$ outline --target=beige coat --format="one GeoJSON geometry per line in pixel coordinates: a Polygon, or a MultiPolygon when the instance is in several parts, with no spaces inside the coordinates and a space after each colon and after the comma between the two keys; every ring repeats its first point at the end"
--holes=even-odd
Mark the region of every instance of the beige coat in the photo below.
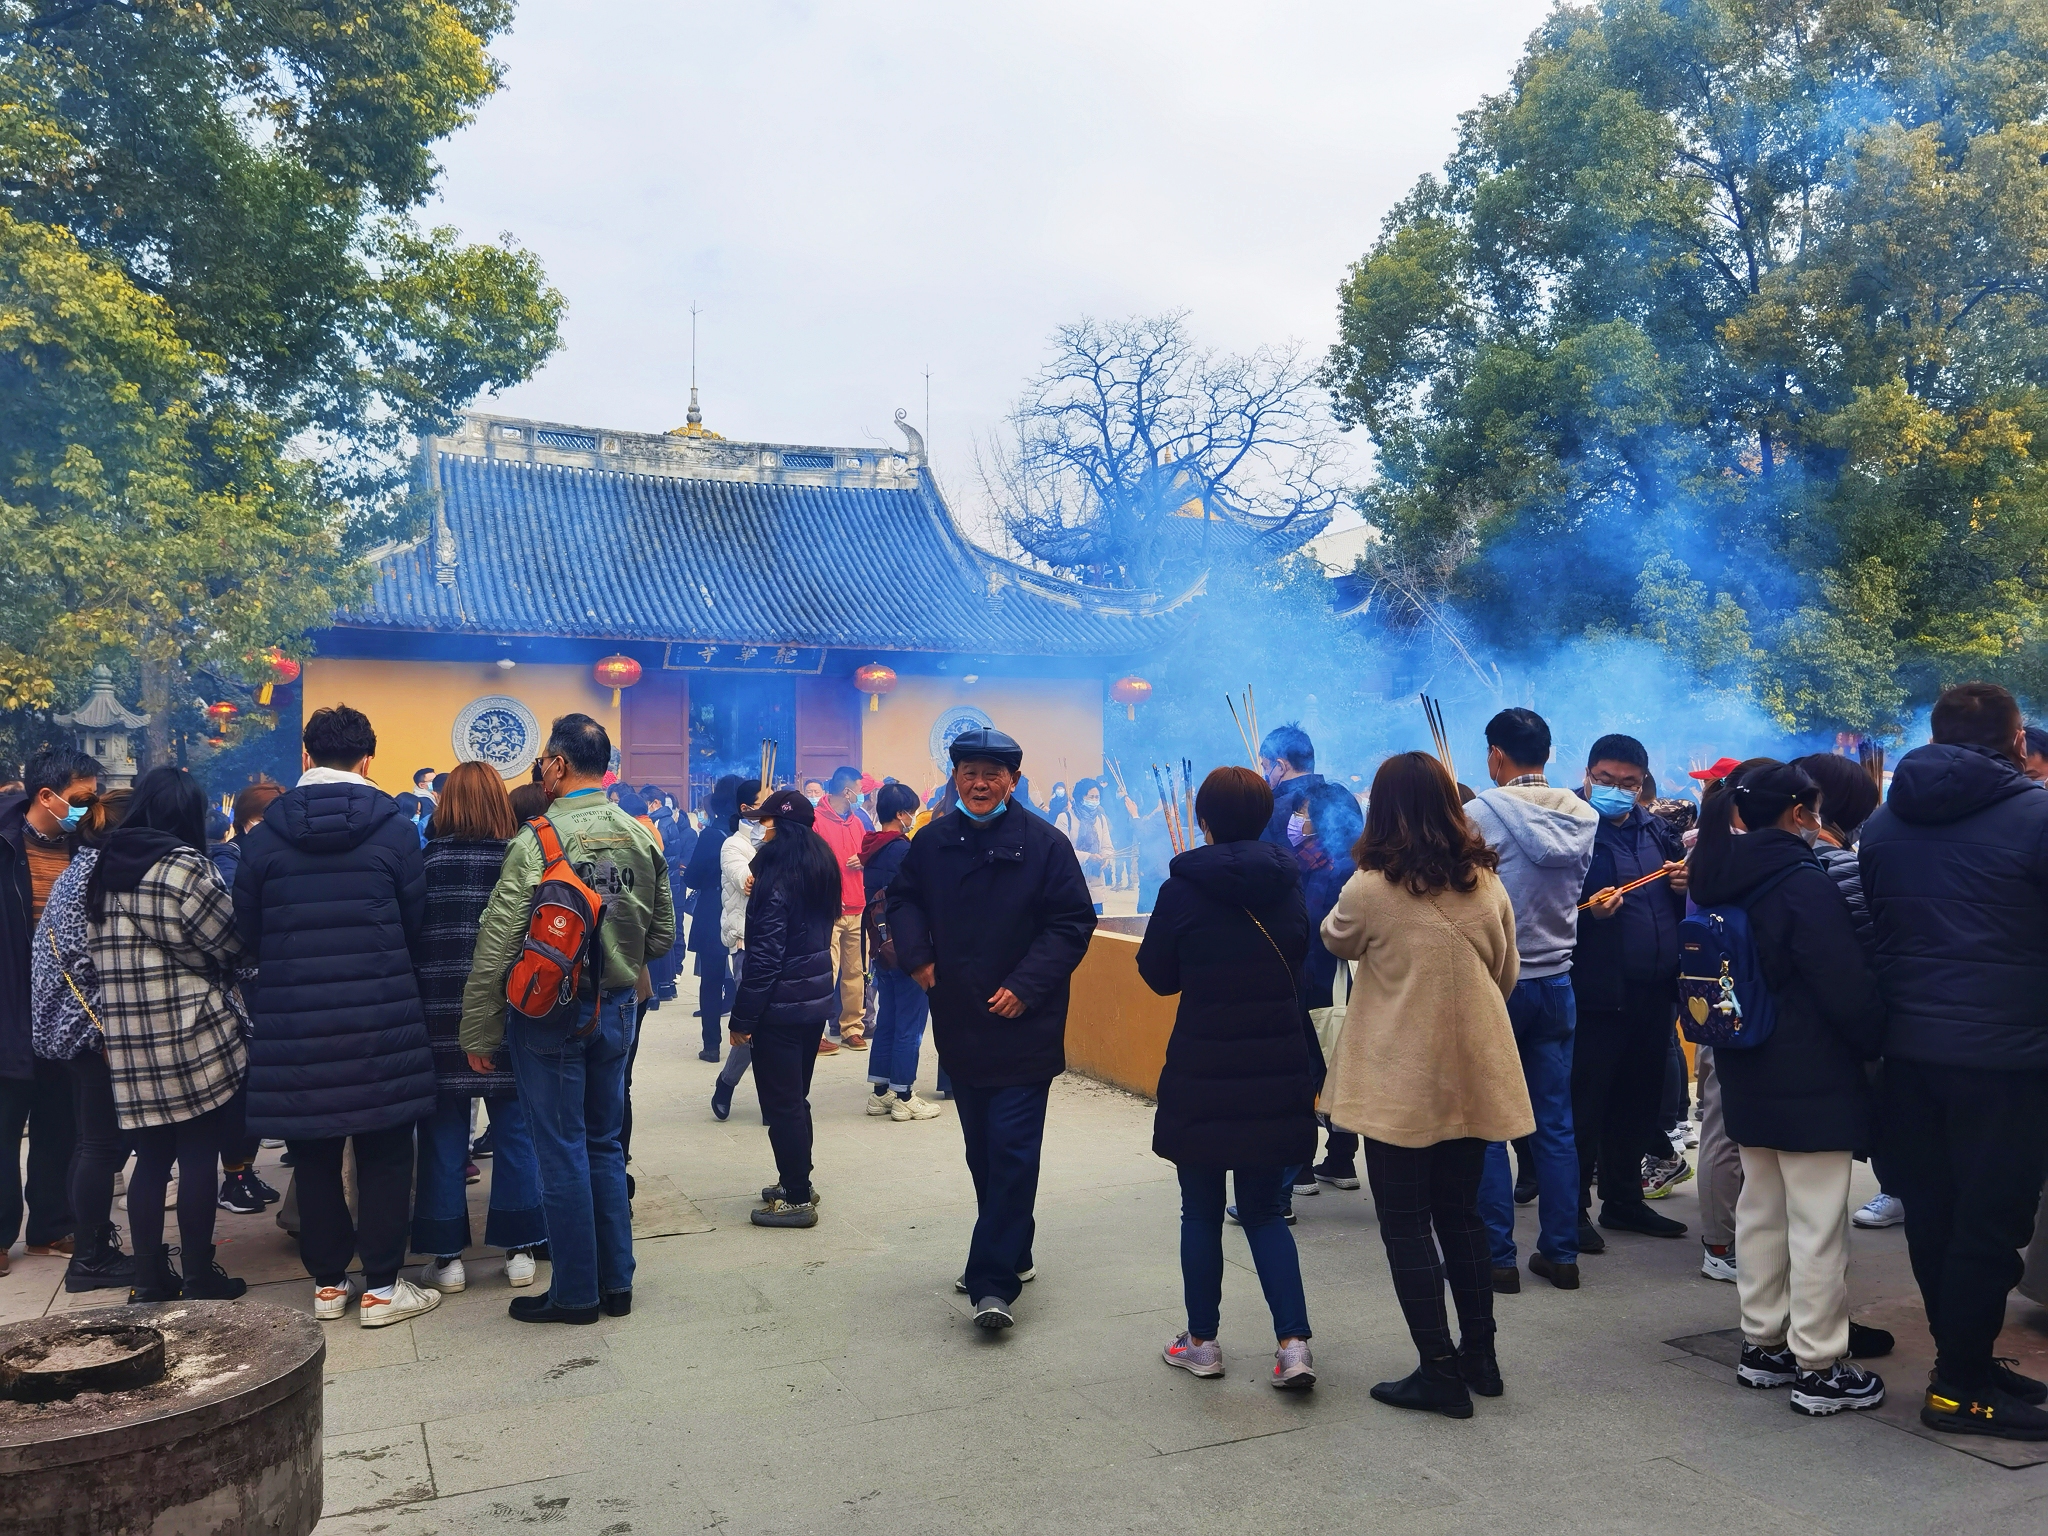
{"type": "Polygon", "coordinates": [[[1325,945],[1335,956],[1360,962],[1320,1103],[1334,1126],[1394,1145],[1417,1148],[1461,1137],[1503,1142],[1534,1130],[1532,1107],[1505,1003],[1519,972],[1512,906],[1497,875],[1483,870],[1473,892],[1444,891],[1420,898],[1374,871],[1352,874],[1320,928],[1325,945]]]}

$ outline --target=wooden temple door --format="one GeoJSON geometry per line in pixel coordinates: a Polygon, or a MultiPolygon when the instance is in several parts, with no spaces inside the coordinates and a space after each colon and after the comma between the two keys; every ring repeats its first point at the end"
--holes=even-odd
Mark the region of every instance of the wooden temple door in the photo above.
{"type": "Polygon", "coordinates": [[[796,677],[795,714],[795,773],[790,781],[799,789],[809,778],[824,782],[840,765],[862,767],[862,726],[860,712],[864,699],[847,677],[796,677]]]}
{"type": "Polygon", "coordinates": [[[647,672],[640,683],[622,691],[621,699],[621,779],[636,787],[650,782],[677,796],[679,805],[690,807],[688,717],[689,701],[688,674],[680,671],[656,670],[647,672]]]}

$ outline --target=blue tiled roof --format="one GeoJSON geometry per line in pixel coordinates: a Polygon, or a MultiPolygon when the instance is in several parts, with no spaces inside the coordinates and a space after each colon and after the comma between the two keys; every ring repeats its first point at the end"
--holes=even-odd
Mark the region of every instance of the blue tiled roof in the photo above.
{"type": "Polygon", "coordinates": [[[1154,648],[1179,628],[1175,616],[1149,610],[1145,599],[1080,587],[995,558],[962,538],[923,470],[899,486],[838,486],[644,474],[443,453],[434,460],[454,562],[452,583],[442,582],[437,565],[451,550],[431,537],[379,558],[367,605],[336,620],[343,625],[418,631],[632,640],[729,640],[812,646],[1053,656],[1130,655],[1154,648]]]}

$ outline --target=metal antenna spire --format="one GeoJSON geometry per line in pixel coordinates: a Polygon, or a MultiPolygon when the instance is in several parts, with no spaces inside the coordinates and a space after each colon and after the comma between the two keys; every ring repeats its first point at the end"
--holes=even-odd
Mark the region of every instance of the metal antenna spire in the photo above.
{"type": "Polygon", "coordinates": [[[697,332],[697,318],[701,310],[694,300],[689,311],[692,323],[691,340],[691,372],[690,401],[685,420],[689,426],[701,427],[702,415],[699,403],[696,374],[697,332]]]}

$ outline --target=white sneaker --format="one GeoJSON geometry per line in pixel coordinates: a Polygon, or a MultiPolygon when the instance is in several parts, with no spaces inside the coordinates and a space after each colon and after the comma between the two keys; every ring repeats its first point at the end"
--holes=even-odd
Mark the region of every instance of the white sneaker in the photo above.
{"type": "Polygon", "coordinates": [[[1707,1278],[1732,1283],[1738,1282],[1737,1256],[1732,1246],[1725,1255],[1717,1255],[1703,1245],[1701,1273],[1707,1278]]]}
{"type": "Polygon", "coordinates": [[[519,1251],[507,1255],[505,1274],[508,1284],[514,1288],[528,1287],[534,1282],[536,1271],[536,1262],[531,1252],[519,1251]]]}
{"type": "Polygon", "coordinates": [[[870,1116],[888,1116],[895,1119],[892,1107],[894,1095],[886,1091],[878,1094],[871,1092],[866,1105],[865,1113],[870,1116]]]}
{"type": "Polygon", "coordinates": [[[438,1290],[424,1289],[401,1277],[395,1283],[390,1298],[381,1298],[366,1290],[359,1307],[359,1320],[362,1327],[371,1328],[386,1326],[424,1314],[438,1306],[442,1298],[438,1290]]]}
{"type": "Polygon", "coordinates": [[[431,1261],[421,1267],[420,1286],[438,1290],[444,1293],[458,1293],[466,1289],[466,1275],[462,1259],[459,1255],[444,1261],[431,1261]]]}
{"type": "Polygon", "coordinates": [[[909,1100],[898,1099],[893,1093],[889,1097],[893,1101],[890,1107],[891,1118],[895,1121],[929,1120],[939,1118],[942,1113],[938,1107],[913,1095],[909,1100]]]}
{"type": "Polygon", "coordinates": [[[1890,1227],[1903,1223],[1904,1217],[1903,1203],[1896,1197],[1881,1192],[1851,1215],[1852,1224],[1858,1228],[1875,1229],[1890,1227]]]}
{"type": "Polygon", "coordinates": [[[324,1321],[337,1320],[343,1317],[354,1294],[354,1283],[345,1279],[343,1285],[336,1287],[321,1286],[315,1289],[314,1312],[316,1319],[324,1321]]]}

